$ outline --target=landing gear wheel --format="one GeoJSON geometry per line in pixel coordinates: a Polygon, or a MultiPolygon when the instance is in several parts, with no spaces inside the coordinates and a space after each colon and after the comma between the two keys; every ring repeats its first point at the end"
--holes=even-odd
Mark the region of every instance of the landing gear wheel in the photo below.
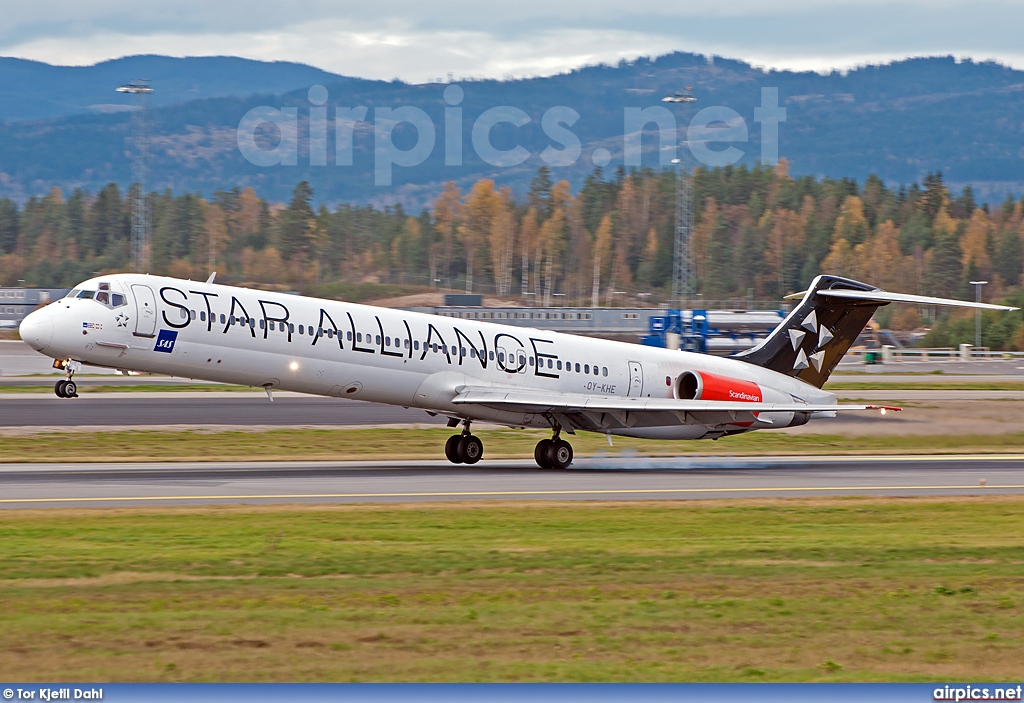
{"type": "Polygon", "coordinates": [[[63,389],[65,396],[63,397],[72,398],[78,397],[77,392],[77,385],[72,380],[68,380],[64,382],[64,387],[63,389]]]}
{"type": "Polygon", "coordinates": [[[562,470],[566,469],[572,463],[573,457],[573,451],[571,446],[567,441],[559,439],[552,441],[547,451],[547,462],[550,468],[562,470]]]}
{"type": "Polygon", "coordinates": [[[448,460],[453,463],[458,464],[463,462],[459,450],[459,445],[462,439],[463,439],[461,435],[452,435],[447,439],[445,446],[445,455],[448,460]]]}
{"type": "Polygon", "coordinates": [[[554,444],[553,440],[547,439],[542,439],[536,446],[534,455],[536,463],[543,469],[551,469],[555,467],[549,463],[549,449],[554,444]]]}
{"type": "Polygon", "coordinates": [[[65,388],[68,381],[64,380],[61,380],[56,383],[54,387],[54,391],[57,396],[61,398],[66,398],[65,392],[65,388]]]}
{"type": "Polygon", "coordinates": [[[483,452],[483,445],[481,441],[478,437],[471,435],[465,435],[460,438],[458,449],[458,455],[462,462],[466,464],[475,464],[482,458],[483,452]]]}

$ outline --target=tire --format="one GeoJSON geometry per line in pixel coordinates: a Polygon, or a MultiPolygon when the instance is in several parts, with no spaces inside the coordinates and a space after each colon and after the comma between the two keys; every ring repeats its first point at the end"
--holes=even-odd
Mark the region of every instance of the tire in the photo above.
{"type": "Polygon", "coordinates": [[[573,451],[571,445],[567,442],[562,440],[552,442],[547,451],[547,461],[551,468],[560,470],[564,470],[572,463],[573,457],[573,451]]]}
{"type": "Polygon", "coordinates": [[[468,465],[477,463],[483,457],[483,445],[480,439],[474,436],[471,435],[462,437],[458,445],[458,455],[462,462],[468,465]]]}
{"type": "Polygon", "coordinates": [[[534,455],[536,463],[541,467],[539,468],[548,469],[554,468],[549,463],[548,459],[550,446],[554,443],[549,439],[543,439],[536,446],[534,455]]]}
{"type": "Polygon", "coordinates": [[[444,450],[446,458],[451,462],[456,464],[463,463],[458,450],[459,444],[462,439],[461,435],[452,435],[447,439],[444,450]]]}
{"type": "Polygon", "coordinates": [[[62,380],[56,382],[54,387],[54,391],[57,397],[63,398],[67,397],[65,394],[65,387],[68,381],[62,380]]]}
{"type": "Polygon", "coordinates": [[[64,393],[66,398],[72,398],[77,397],[77,386],[74,382],[69,380],[65,382],[64,389],[64,393]]]}

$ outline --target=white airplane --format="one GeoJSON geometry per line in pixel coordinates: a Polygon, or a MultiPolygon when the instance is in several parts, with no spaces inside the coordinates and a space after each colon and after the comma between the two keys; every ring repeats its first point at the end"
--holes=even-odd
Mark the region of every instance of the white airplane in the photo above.
{"type": "Polygon", "coordinates": [[[572,447],[560,434],[584,431],[654,439],[710,439],[757,430],[800,426],[812,418],[847,410],[889,409],[883,406],[837,404],[836,395],[820,389],[879,306],[899,302],[1005,310],[1016,308],[887,292],[859,282],[832,276],[817,276],[796,307],[764,341],[750,350],[725,358],[504,325],[248,289],[201,282],[146,275],[120,274],[89,279],[58,301],[31,313],[20,325],[21,338],[67,372],[54,388],[59,397],[77,397],[73,374],[84,364],[132,372],[154,373],[264,388],[272,401],[272,389],[414,407],[449,418],[449,428],[463,424],[463,431],[448,438],[444,452],[451,462],[474,464],[483,456],[483,443],[469,431],[473,421],[486,421],[512,427],[549,427],[554,435],[537,443],[534,457],[541,468],[564,469],[573,461],[572,447]]]}

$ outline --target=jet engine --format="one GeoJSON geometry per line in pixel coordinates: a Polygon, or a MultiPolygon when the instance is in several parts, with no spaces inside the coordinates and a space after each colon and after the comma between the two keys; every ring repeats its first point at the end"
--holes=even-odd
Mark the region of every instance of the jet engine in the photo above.
{"type": "MultiPolygon", "coordinates": [[[[754,382],[701,371],[685,371],[678,376],[674,384],[675,399],[762,403],[793,403],[798,401],[790,394],[768,387],[763,387],[754,382]]],[[[773,428],[792,427],[806,424],[810,417],[810,413],[792,412],[766,413],[754,413],[757,420],[753,423],[746,422],[730,423],[744,427],[773,428]]]]}

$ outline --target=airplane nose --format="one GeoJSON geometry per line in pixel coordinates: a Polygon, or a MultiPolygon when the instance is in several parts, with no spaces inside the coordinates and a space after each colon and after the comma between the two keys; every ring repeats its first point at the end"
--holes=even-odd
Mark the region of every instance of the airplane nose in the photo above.
{"type": "Polygon", "coordinates": [[[27,343],[35,350],[42,351],[48,346],[52,339],[53,333],[53,324],[52,317],[46,309],[33,311],[23,320],[19,328],[21,339],[27,343]]]}

